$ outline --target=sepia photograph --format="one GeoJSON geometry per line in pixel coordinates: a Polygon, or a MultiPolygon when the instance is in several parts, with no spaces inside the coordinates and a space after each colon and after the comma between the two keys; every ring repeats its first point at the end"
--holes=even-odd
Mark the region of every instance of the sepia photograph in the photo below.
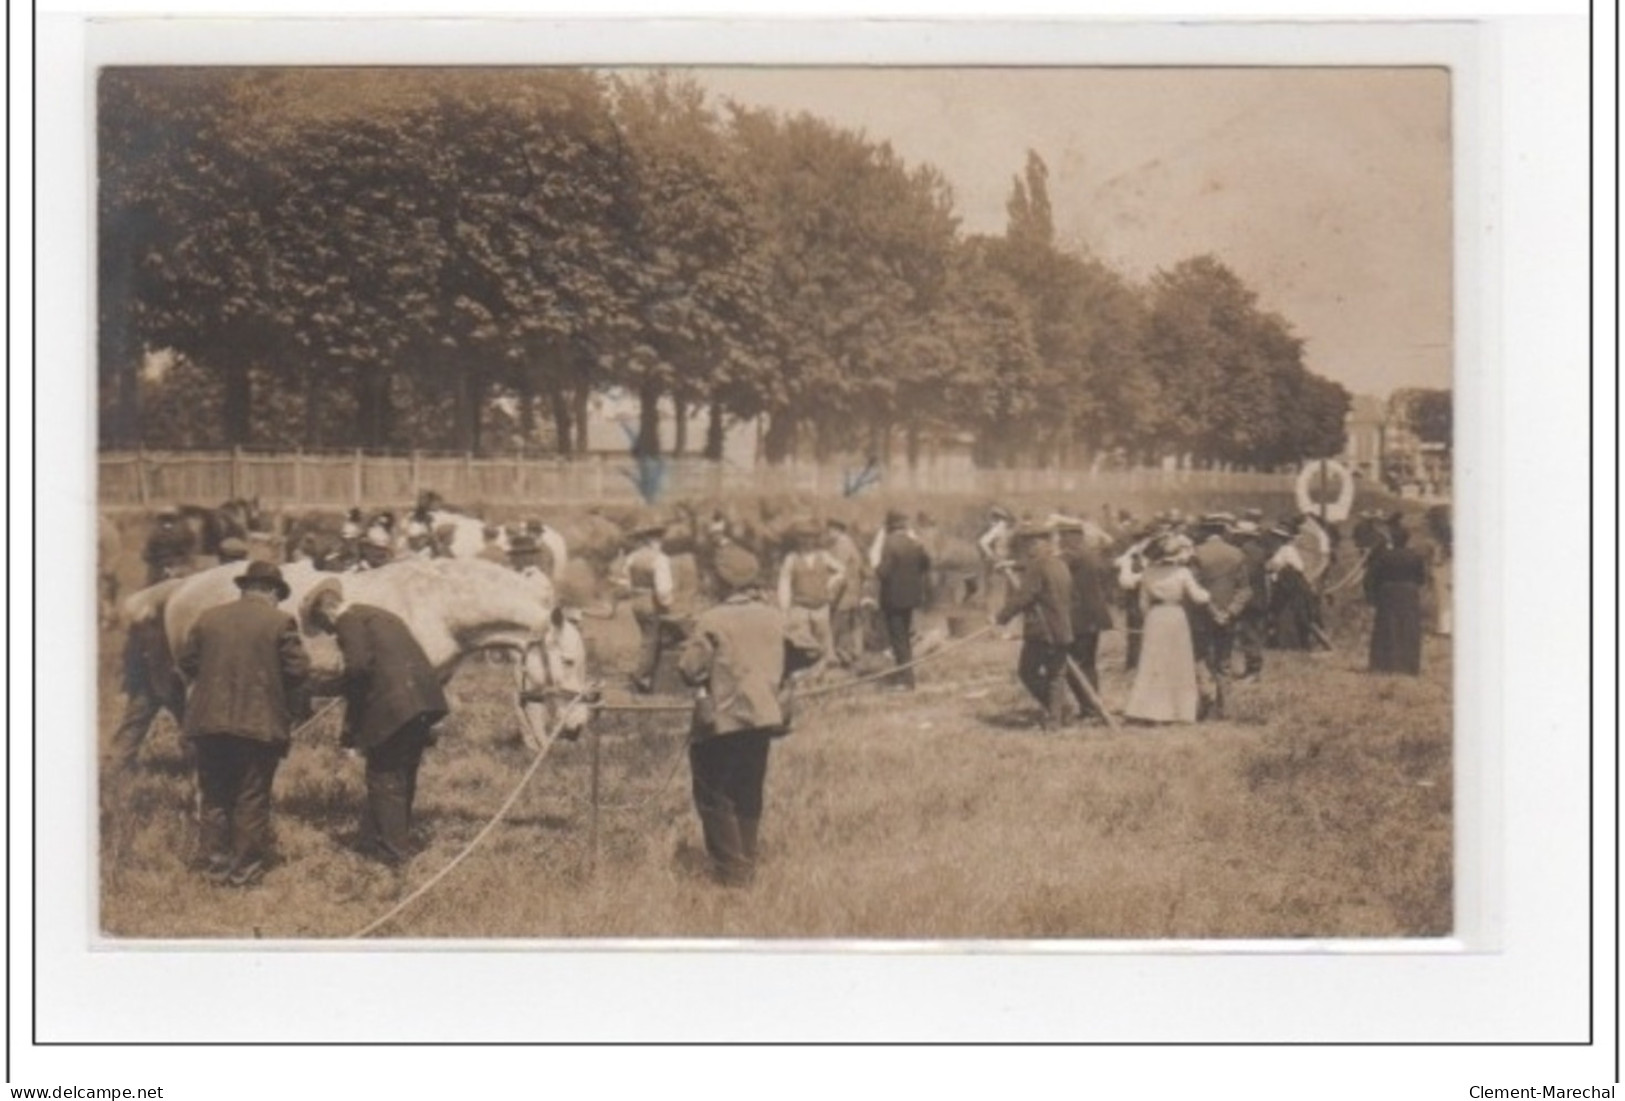
{"type": "Polygon", "coordinates": [[[112,64],[93,72],[96,618],[95,921],[102,942],[404,940],[968,942],[1434,940],[1458,934],[1453,509],[1457,275],[1452,72],[1447,66],[257,66],[112,64]]]}

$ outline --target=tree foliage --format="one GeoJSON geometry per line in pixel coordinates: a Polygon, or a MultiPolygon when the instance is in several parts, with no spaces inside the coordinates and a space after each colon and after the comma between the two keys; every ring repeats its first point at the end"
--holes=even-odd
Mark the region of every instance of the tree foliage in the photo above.
{"type": "Polygon", "coordinates": [[[1305,369],[1303,341],[1217,258],[1194,257],[1138,285],[1095,258],[1056,242],[1048,169],[1032,152],[1013,181],[1002,236],[962,236],[950,188],[934,167],[908,164],[887,144],[812,116],[712,104],[694,82],[660,73],[632,78],[575,70],[122,69],[104,69],[99,82],[99,364],[104,445],[497,449],[582,447],[589,398],[610,386],[635,392],[643,406],[634,449],[650,457],[687,441],[659,439],[659,403],[711,411],[706,451],[718,456],[723,422],[765,416],[768,459],[856,452],[887,459],[899,438],[913,459],[925,438],[970,435],[982,463],[1067,462],[1187,454],[1198,461],[1274,465],[1337,451],[1348,394],[1305,369]]]}

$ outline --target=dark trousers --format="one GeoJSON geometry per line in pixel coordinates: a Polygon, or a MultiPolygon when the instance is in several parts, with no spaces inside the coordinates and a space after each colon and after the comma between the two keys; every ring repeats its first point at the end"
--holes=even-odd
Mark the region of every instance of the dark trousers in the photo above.
{"type": "MultiPolygon", "coordinates": [[[[1067,652],[1098,697],[1099,691],[1099,679],[1097,663],[1099,640],[1099,631],[1087,630],[1077,634],[1067,652]]],[[[1067,681],[1081,713],[1085,715],[1092,713],[1104,717],[1080,685],[1076,684],[1073,676],[1069,675],[1067,681]]]]}
{"type": "Polygon", "coordinates": [[[662,647],[662,627],[659,615],[652,609],[639,606],[634,608],[634,617],[640,632],[640,643],[638,661],[634,681],[642,691],[652,691],[654,678],[658,668],[662,647]]]}
{"type": "Polygon", "coordinates": [[[1243,657],[1244,675],[1258,675],[1263,669],[1266,627],[1265,616],[1263,609],[1250,609],[1243,612],[1235,624],[1235,642],[1243,657]]]}
{"type": "Polygon", "coordinates": [[[708,737],[692,743],[689,748],[693,797],[713,869],[720,880],[731,885],[748,884],[754,873],[771,734],[769,730],[748,730],[708,737]]]}
{"type": "Polygon", "coordinates": [[[1225,685],[1231,674],[1231,664],[1236,643],[1237,627],[1234,620],[1220,624],[1207,615],[1202,615],[1203,625],[1198,638],[1200,647],[1199,654],[1213,680],[1213,696],[1209,715],[1214,718],[1223,718],[1225,709],[1225,685]]]}
{"type": "Polygon", "coordinates": [[[388,861],[401,861],[411,856],[412,846],[410,834],[418,773],[424,751],[430,742],[430,723],[419,720],[405,725],[380,744],[365,751],[367,799],[361,822],[360,835],[363,844],[375,847],[388,861]]]}
{"type": "Polygon", "coordinates": [[[1061,710],[1056,695],[1057,683],[1065,669],[1065,649],[1048,642],[1028,637],[1024,638],[1018,660],[1018,677],[1029,692],[1040,703],[1049,719],[1058,718],[1061,710]]]}
{"type": "Polygon", "coordinates": [[[242,869],[269,856],[273,845],[271,822],[271,795],[274,776],[283,755],[283,747],[258,740],[223,734],[195,736],[196,773],[200,799],[200,838],[202,853],[211,865],[242,869]]]}
{"type": "Polygon", "coordinates": [[[915,685],[912,649],[912,628],[913,608],[883,608],[883,614],[888,641],[896,663],[900,667],[892,679],[892,683],[912,689],[915,685]]]}
{"type": "Polygon", "coordinates": [[[844,667],[850,665],[863,650],[863,642],[859,608],[855,605],[848,607],[835,607],[831,613],[831,630],[835,662],[844,667]]]}

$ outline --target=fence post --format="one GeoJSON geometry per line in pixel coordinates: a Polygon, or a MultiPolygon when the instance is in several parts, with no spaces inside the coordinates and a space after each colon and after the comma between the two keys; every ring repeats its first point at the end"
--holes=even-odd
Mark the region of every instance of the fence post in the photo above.
{"type": "Polygon", "coordinates": [[[458,499],[467,502],[471,501],[475,498],[474,487],[474,459],[473,450],[464,452],[464,484],[458,499]]]}
{"type": "Polygon", "coordinates": [[[410,453],[410,490],[414,503],[421,492],[419,462],[419,451],[414,448],[410,453]]]}
{"type": "Polygon", "coordinates": [[[303,507],[305,503],[304,496],[302,449],[296,448],[293,457],[293,499],[296,504],[303,507]]]}
{"type": "Polygon", "coordinates": [[[244,495],[240,491],[241,476],[242,450],[241,445],[234,445],[231,450],[229,468],[229,490],[228,497],[235,500],[244,495]]]}
{"type": "Polygon", "coordinates": [[[352,506],[359,507],[363,501],[363,449],[357,448],[354,454],[353,476],[352,483],[352,506]]]}
{"type": "Polygon", "coordinates": [[[524,486],[525,480],[525,468],[523,447],[521,446],[515,451],[514,478],[513,482],[514,490],[514,498],[519,501],[524,500],[525,496],[524,486]]]}

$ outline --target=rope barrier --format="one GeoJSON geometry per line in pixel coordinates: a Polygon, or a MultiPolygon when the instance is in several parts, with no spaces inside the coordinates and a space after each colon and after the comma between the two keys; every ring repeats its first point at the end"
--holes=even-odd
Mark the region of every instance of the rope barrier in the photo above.
{"type": "MultiPolygon", "coordinates": [[[[482,828],[457,854],[432,876],[381,916],[352,934],[346,939],[365,939],[387,924],[438,885],[482,843],[506,816],[536,773],[564,725],[563,715],[546,734],[533,760],[502,804],[482,828]]],[[[989,624],[972,633],[902,664],[848,681],[813,687],[797,694],[798,699],[814,698],[894,676],[902,670],[918,666],[968,644],[995,629],[995,625],[989,624]]],[[[598,711],[689,711],[693,704],[628,703],[595,705],[598,711]]],[[[620,810],[636,810],[646,807],[663,794],[680,767],[684,755],[679,753],[659,786],[647,796],[631,804],[609,808],[620,810]]],[[[296,733],[304,730],[342,701],[336,698],[296,729],[296,733]]],[[[582,699],[579,693],[572,702],[582,699]]]]}
{"type": "MultiPolygon", "coordinates": [[[[960,647],[996,628],[990,624],[970,634],[903,664],[850,680],[812,687],[795,693],[795,700],[799,701],[853,688],[869,682],[894,676],[899,670],[915,667],[960,647]]],[[[601,808],[621,811],[639,811],[649,806],[664,793],[677,773],[684,755],[679,751],[666,775],[648,795],[628,803],[616,804],[600,804],[601,808]]],[[[597,704],[595,710],[618,712],[653,712],[686,713],[692,711],[692,702],[597,704]]]]}
{"type": "Polygon", "coordinates": [[[386,924],[433,888],[468,857],[472,852],[495,828],[511,809],[540,766],[564,724],[562,716],[547,733],[532,762],[507,798],[483,828],[464,847],[455,857],[431,877],[383,915],[346,939],[364,939],[386,924]]]}
{"type": "Polygon", "coordinates": [[[1358,576],[1362,574],[1375,548],[1366,548],[1359,560],[1344,578],[1335,584],[1323,590],[1322,595],[1327,596],[1333,595],[1345,588],[1358,576]]]}
{"type": "Polygon", "coordinates": [[[290,734],[290,740],[297,738],[324,716],[335,709],[343,701],[343,697],[335,697],[303,722],[294,727],[290,734]]]}

